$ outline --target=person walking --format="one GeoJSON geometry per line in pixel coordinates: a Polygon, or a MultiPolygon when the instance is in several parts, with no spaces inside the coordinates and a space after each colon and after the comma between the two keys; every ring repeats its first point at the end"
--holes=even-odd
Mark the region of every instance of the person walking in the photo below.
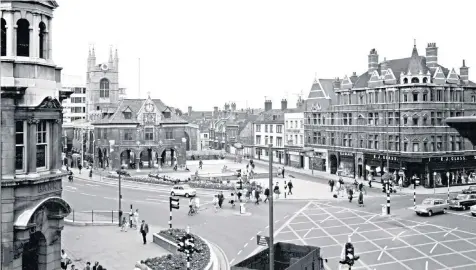
{"type": "Polygon", "coordinates": [[[283,165],[282,170],[282,178],[285,178],[285,169],[283,165]]]}
{"type": "Polygon", "coordinates": [[[291,180],[290,179],[287,185],[288,187],[288,195],[293,195],[292,191],[293,187],[293,184],[291,180]]]}
{"type": "Polygon", "coordinates": [[[332,179],[330,179],[328,183],[329,183],[331,193],[332,193],[334,189],[335,181],[332,179]]]}
{"type": "Polygon", "coordinates": [[[237,197],[239,202],[241,203],[243,201],[241,200],[242,194],[240,190],[239,190],[238,189],[237,197]]]}
{"type": "Polygon", "coordinates": [[[93,265],[93,270],[97,270],[99,266],[99,262],[96,261],[94,267],[93,265]]]}
{"type": "Polygon", "coordinates": [[[352,202],[353,196],[353,189],[354,188],[350,187],[348,189],[348,198],[350,203],[352,202]]]}
{"type": "Polygon", "coordinates": [[[81,174],[82,166],[82,165],[80,162],[78,165],[79,174],[81,174]]]}
{"type": "Polygon", "coordinates": [[[265,198],[264,203],[266,203],[269,199],[270,191],[268,187],[267,187],[264,192],[265,198]]]}
{"type": "Polygon", "coordinates": [[[62,269],[66,270],[68,265],[70,262],[70,260],[64,249],[62,249],[61,252],[61,269],[62,269]]]}
{"type": "Polygon", "coordinates": [[[279,199],[280,190],[279,189],[279,182],[276,182],[276,186],[275,184],[273,192],[276,196],[276,199],[279,199]]]}
{"type": "Polygon", "coordinates": [[[128,228],[129,225],[128,220],[125,215],[124,217],[123,215],[123,218],[121,226],[121,231],[127,232],[128,228]]]}
{"type": "Polygon", "coordinates": [[[214,206],[215,210],[215,214],[217,212],[219,207],[218,204],[219,200],[218,199],[218,195],[214,195],[212,202],[214,206]]]}
{"type": "Polygon", "coordinates": [[[256,201],[255,204],[258,205],[259,205],[260,193],[261,192],[257,189],[255,192],[255,197],[256,201]]]}
{"type": "Polygon", "coordinates": [[[361,191],[359,192],[358,203],[359,207],[363,207],[364,205],[364,199],[363,192],[361,191]]]}
{"type": "Polygon", "coordinates": [[[92,166],[89,172],[89,177],[91,180],[93,173],[93,171],[92,166]]]}
{"type": "Polygon", "coordinates": [[[203,168],[202,165],[203,167],[203,162],[200,158],[199,163],[199,169],[203,169],[203,168]]]}
{"type": "Polygon", "coordinates": [[[218,205],[220,209],[222,209],[222,205],[224,200],[225,199],[223,194],[221,190],[218,196],[218,205]]]}
{"type": "Polygon", "coordinates": [[[146,239],[146,235],[147,235],[149,231],[149,227],[147,223],[146,224],[145,220],[142,220],[142,223],[140,228],[140,232],[142,235],[143,240],[143,244],[146,244],[147,243],[146,239]]]}

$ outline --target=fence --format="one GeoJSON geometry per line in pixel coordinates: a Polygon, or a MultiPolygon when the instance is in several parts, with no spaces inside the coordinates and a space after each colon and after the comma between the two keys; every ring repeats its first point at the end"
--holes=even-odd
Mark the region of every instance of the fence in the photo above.
{"type": "Polygon", "coordinates": [[[99,223],[106,223],[110,222],[112,224],[117,224],[119,219],[118,212],[119,211],[111,210],[101,210],[79,211],[75,211],[74,208],[68,217],[68,218],[74,222],[78,222],[99,223]]]}

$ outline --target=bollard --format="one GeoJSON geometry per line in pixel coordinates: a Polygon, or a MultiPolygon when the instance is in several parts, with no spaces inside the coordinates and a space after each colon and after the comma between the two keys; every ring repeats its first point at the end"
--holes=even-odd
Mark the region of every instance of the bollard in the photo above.
{"type": "Polygon", "coordinates": [[[75,213],[73,208],[73,224],[75,220],[75,213]]]}
{"type": "MultiPolygon", "coordinates": [[[[112,223],[114,223],[113,219],[115,218],[113,218],[114,214],[112,209],[111,212],[111,219],[112,223]]],[[[120,219],[119,222],[120,224],[120,219]]]]}
{"type": "Polygon", "coordinates": [[[90,211],[92,212],[92,224],[94,222],[93,213],[94,215],[94,210],[90,211]]]}

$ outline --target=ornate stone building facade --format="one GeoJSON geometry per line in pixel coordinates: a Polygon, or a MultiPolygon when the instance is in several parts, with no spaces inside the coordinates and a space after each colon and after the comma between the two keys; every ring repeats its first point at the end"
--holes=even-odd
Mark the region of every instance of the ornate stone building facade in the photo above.
{"type": "Polygon", "coordinates": [[[70,206],[62,198],[62,185],[61,158],[62,112],[61,101],[72,93],[61,91],[61,68],[55,65],[52,58],[52,28],[53,10],[58,7],[56,1],[12,1],[4,0],[1,5],[2,48],[1,53],[1,80],[2,113],[1,126],[2,148],[1,200],[2,206],[2,249],[4,270],[23,269],[60,269],[61,232],[63,228],[63,218],[71,212],[70,206]]]}
{"type": "Polygon", "coordinates": [[[450,184],[456,185],[469,183],[468,178],[476,166],[474,146],[467,140],[461,137],[458,132],[444,123],[445,118],[455,116],[472,115],[476,113],[476,84],[469,80],[468,68],[463,61],[459,74],[454,69],[447,69],[438,63],[438,49],[435,43],[429,43],[426,49],[426,56],[420,56],[415,45],[409,58],[379,61],[377,51],[372,49],[368,57],[368,70],[359,76],[355,75],[319,84],[319,91],[313,90],[310,94],[305,115],[306,146],[328,150],[328,160],[331,173],[339,172],[352,177],[365,177],[370,173],[376,175],[386,167],[389,159],[390,172],[398,172],[398,175],[405,175],[407,179],[417,175],[425,186],[430,187],[450,184]],[[311,99],[322,90],[335,96],[330,106],[327,101],[311,99]]]}
{"type": "Polygon", "coordinates": [[[111,167],[116,169],[123,165],[129,168],[138,168],[136,167],[151,168],[162,166],[166,164],[173,165],[176,161],[178,165],[185,165],[186,151],[196,150],[199,142],[198,125],[190,124],[177,114],[175,109],[167,106],[159,99],[149,99],[125,99],[120,102],[116,111],[93,122],[95,142],[95,162],[100,167],[111,167]]]}

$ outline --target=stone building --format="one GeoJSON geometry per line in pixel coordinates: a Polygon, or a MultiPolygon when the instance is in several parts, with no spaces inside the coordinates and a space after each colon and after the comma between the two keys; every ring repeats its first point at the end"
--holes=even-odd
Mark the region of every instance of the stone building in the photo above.
{"type": "Polygon", "coordinates": [[[72,93],[61,90],[61,68],[56,66],[52,58],[52,30],[53,10],[59,6],[55,1],[13,1],[3,0],[1,7],[2,14],[1,21],[1,75],[2,119],[1,123],[2,151],[1,193],[2,213],[2,265],[4,270],[23,269],[60,269],[61,232],[63,228],[63,220],[71,211],[70,205],[62,199],[62,185],[61,158],[62,112],[61,101],[72,93]]]}
{"type": "Polygon", "coordinates": [[[468,116],[476,113],[476,84],[469,80],[468,69],[464,61],[458,75],[454,68],[450,69],[443,67],[438,61],[438,49],[435,43],[429,43],[426,49],[426,56],[419,55],[415,45],[409,58],[379,61],[379,55],[373,48],[368,56],[368,70],[360,75],[346,76],[342,79],[336,79],[320,86],[326,91],[335,93],[335,99],[326,107],[322,106],[323,101],[309,99],[305,116],[306,146],[323,149],[328,152],[329,167],[332,174],[338,172],[353,177],[365,177],[369,174],[380,175],[388,160],[390,172],[408,178],[415,176],[421,179],[423,184],[428,187],[450,184],[455,185],[468,183],[468,176],[476,167],[474,146],[467,140],[461,137],[458,132],[444,123],[445,118],[455,116],[468,116]]]}
{"type": "Polygon", "coordinates": [[[112,114],[104,114],[101,119],[93,121],[95,144],[95,163],[100,167],[111,167],[116,169],[123,165],[129,168],[152,168],[162,166],[166,163],[171,166],[175,162],[184,166],[186,158],[186,151],[196,150],[199,142],[198,125],[190,124],[177,114],[174,108],[168,107],[159,99],[149,99],[123,99],[112,114]]]}

